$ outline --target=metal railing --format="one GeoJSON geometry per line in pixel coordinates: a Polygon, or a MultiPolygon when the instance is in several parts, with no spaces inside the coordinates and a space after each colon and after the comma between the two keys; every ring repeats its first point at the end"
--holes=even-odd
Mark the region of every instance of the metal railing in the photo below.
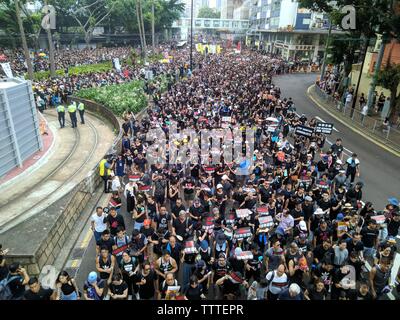
{"type": "Polygon", "coordinates": [[[352,109],[351,105],[347,106],[340,100],[326,93],[315,84],[311,89],[311,90],[322,103],[332,111],[339,113],[350,120],[356,125],[367,131],[378,138],[383,139],[389,144],[396,149],[400,149],[400,131],[398,128],[399,124],[385,125],[382,119],[377,119],[376,117],[372,117],[368,115],[363,115],[358,108],[352,109]]]}

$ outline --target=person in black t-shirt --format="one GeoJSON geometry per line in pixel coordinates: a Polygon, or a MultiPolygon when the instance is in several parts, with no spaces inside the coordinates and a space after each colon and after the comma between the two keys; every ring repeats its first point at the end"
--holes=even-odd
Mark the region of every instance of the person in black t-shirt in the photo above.
{"type": "Polygon", "coordinates": [[[186,211],[186,209],[182,202],[182,199],[177,197],[175,205],[173,202],[171,205],[171,214],[173,215],[173,219],[174,219],[178,218],[180,210],[181,211],[186,211]]]}
{"type": "Polygon", "coordinates": [[[106,229],[102,233],[100,240],[96,242],[96,250],[97,254],[100,254],[100,249],[103,247],[107,247],[108,251],[111,252],[113,251],[113,247],[115,244],[114,240],[110,235],[110,231],[106,229]]]}
{"type": "Polygon", "coordinates": [[[331,242],[328,238],[327,240],[323,241],[323,243],[315,247],[313,251],[314,263],[315,264],[317,265],[321,263],[321,261],[325,258],[327,254],[333,255],[334,253],[331,242]]]}
{"type": "Polygon", "coordinates": [[[189,284],[184,288],[183,293],[186,300],[200,300],[206,297],[203,295],[203,291],[201,286],[198,282],[198,278],[194,275],[190,277],[190,279],[189,284]]]}
{"type": "Polygon", "coordinates": [[[342,160],[343,150],[344,148],[342,144],[342,139],[338,138],[335,144],[331,145],[331,149],[333,157],[334,157],[334,161],[336,161],[338,159],[342,160]]]}
{"type": "Polygon", "coordinates": [[[106,215],[108,216],[104,218],[104,223],[107,223],[110,229],[110,233],[114,238],[117,234],[117,230],[119,226],[121,226],[125,229],[126,229],[124,219],[122,216],[123,215],[118,214],[115,207],[111,207],[110,210],[110,214],[106,215]]]}
{"type": "Polygon", "coordinates": [[[31,277],[28,283],[29,287],[29,289],[25,291],[24,296],[24,300],[43,300],[41,301],[50,300],[54,300],[56,296],[56,292],[52,289],[44,289],[40,284],[37,278],[35,277],[31,277]]]}
{"type": "Polygon", "coordinates": [[[373,297],[371,293],[370,294],[370,289],[367,283],[361,283],[359,289],[357,290],[349,290],[348,296],[349,300],[361,300],[372,301],[373,299],[373,297]]]}
{"type": "Polygon", "coordinates": [[[112,281],[109,285],[110,293],[110,299],[113,300],[127,300],[128,296],[128,286],[126,282],[122,280],[122,278],[120,274],[116,274],[112,276],[112,281]]]}
{"type": "Polygon", "coordinates": [[[157,276],[155,272],[151,269],[151,266],[149,262],[144,262],[140,271],[136,274],[136,278],[135,280],[136,284],[139,288],[139,292],[138,297],[139,295],[140,300],[146,300],[153,299],[157,290],[157,283],[156,285],[157,276]]]}
{"type": "Polygon", "coordinates": [[[377,240],[379,232],[377,229],[377,225],[375,221],[371,219],[370,221],[369,219],[368,225],[363,228],[360,233],[362,237],[362,241],[364,245],[364,256],[365,258],[372,257],[375,255],[377,244],[377,240]]]}
{"type": "Polygon", "coordinates": [[[190,217],[195,221],[201,221],[205,212],[204,208],[201,204],[199,199],[195,199],[192,206],[189,209],[190,217]]]}
{"type": "Polygon", "coordinates": [[[171,216],[167,211],[166,207],[165,206],[161,206],[159,212],[154,218],[153,220],[155,225],[153,227],[157,230],[160,228],[162,228],[166,230],[170,230],[172,217],[171,216]]]}
{"type": "Polygon", "coordinates": [[[315,280],[314,284],[309,286],[304,293],[304,296],[306,300],[326,300],[327,292],[324,283],[321,279],[316,279],[318,280],[315,280]]]}

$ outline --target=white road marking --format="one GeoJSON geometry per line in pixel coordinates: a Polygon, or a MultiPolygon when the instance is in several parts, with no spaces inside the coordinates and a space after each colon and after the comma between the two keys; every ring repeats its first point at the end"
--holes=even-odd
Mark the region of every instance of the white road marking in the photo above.
{"type": "MultiPolygon", "coordinates": [[[[324,123],[326,123],[326,121],[325,121],[321,118],[317,116],[315,118],[319,120],[324,123]]],[[[339,130],[338,130],[334,127],[333,126],[333,130],[337,132],[339,132],[339,130]]]]}

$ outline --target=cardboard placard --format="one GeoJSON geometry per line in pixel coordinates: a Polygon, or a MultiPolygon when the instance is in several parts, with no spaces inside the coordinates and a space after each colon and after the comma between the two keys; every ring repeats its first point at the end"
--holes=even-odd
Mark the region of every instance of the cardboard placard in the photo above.
{"type": "Polygon", "coordinates": [[[225,221],[227,224],[231,224],[234,223],[236,216],[233,214],[229,214],[225,220],[225,221]]]}
{"type": "Polygon", "coordinates": [[[274,226],[274,222],[272,216],[268,216],[263,216],[258,218],[260,226],[260,228],[270,228],[274,226]]]}
{"type": "Polygon", "coordinates": [[[139,191],[146,192],[152,191],[150,190],[152,189],[151,186],[147,185],[143,185],[138,187],[139,191]]]}
{"type": "Polygon", "coordinates": [[[129,244],[125,245],[114,250],[112,252],[113,255],[118,255],[120,253],[125,251],[129,248],[129,244]]]}
{"type": "Polygon", "coordinates": [[[269,211],[267,206],[262,206],[257,208],[257,213],[262,216],[265,215],[269,215],[269,211]]]}
{"type": "Polygon", "coordinates": [[[386,220],[386,217],[383,215],[378,215],[376,216],[371,216],[371,219],[375,220],[377,224],[384,224],[386,220]]]}
{"type": "Polygon", "coordinates": [[[229,116],[225,116],[224,117],[223,116],[221,120],[223,121],[221,122],[231,122],[231,117],[229,116]]]}
{"type": "Polygon", "coordinates": [[[321,133],[330,135],[332,133],[334,125],[333,123],[324,123],[318,122],[315,128],[315,133],[321,133]]]}
{"type": "Polygon", "coordinates": [[[141,178],[141,176],[139,175],[130,175],[129,178],[129,180],[136,182],[140,180],[141,178]]]}
{"type": "Polygon", "coordinates": [[[253,259],[253,255],[251,251],[242,251],[237,257],[236,255],[236,259],[239,260],[248,260],[253,259]]]}
{"type": "Polygon", "coordinates": [[[252,212],[248,209],[238,209],[237,208],[236,213],[237,218],[244,218],[248,217],[251,213],[252,212]]]}
{"type": "Polygon", "coordinates": [[[205,172],[210,173],[214,173],[215,171],[215,167],[207,166],[208,167],[204,167],[205,172]]]}
{"type": "Polygon", "coordinates": [[[185,244],[185,248],[184,250],[185,254],[193,254],[198,253],[198,251],[196,247],[195,248],[195,244],[194,241],[187,241],[185,244]]]}
{"type": "Polygon", "coordinates": [[[240,228],[236,230],[235,230],[234,234],[234,238],[237,239],[245,239],[252,236],[251,228],[249,227],[242,227],[244,228],[240,228]]]}
{"type": "Polygon", "coordinates": [[[297,125],[295,129],[295,134],[298,135],[306,137],[311,137],[313,135],[314,131],[314,129],[313,128],[301,125],[297,125]]]}
{"type": "Polygon", "coordinates": [[[342,232],[347,232],[347,226],[346,222],[342,221],[340,221],[339,220],[338,225],[337,231],[342,232]]]}
{"type": "Polygon", "coordinates": [[[202,227],[204,231],[205,230],[207,231],[214,228],[214,217],[206,217],[205,221],[202,227]]]}

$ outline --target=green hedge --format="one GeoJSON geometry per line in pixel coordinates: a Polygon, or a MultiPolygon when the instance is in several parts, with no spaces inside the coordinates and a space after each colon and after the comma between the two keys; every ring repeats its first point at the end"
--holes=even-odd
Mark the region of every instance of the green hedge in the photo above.
{"type": "MultiPolygon", "coordinates": [[[[70,67],[69,70],[69,75],[77,75],[98,72],[104,72],[108,71],[112,69],[112,62],[103,62],[105,63],[93,64],[85,65],[70,67]]],[[[50,71],[39,71],[34,73],[34,76],[35,80],[40,81],[42,80],[50,77],[50,71]]],[[[64,70],[56,70],[56,74],[59,76],[63,76],[65,74],[64,70]]]]}
{"type": "Polygon", "coordinates": [[[124,111],[129,110],[137,113],[146,107],[148,102],[143,89],[144,85],[142,81],[132,81],[124,84],[112,85],[96,88],[83,89],[76,93],[77,96],[82,98],[91,100],[97,102],[106,106],[116,114],[121,116],[124,111]]]}

